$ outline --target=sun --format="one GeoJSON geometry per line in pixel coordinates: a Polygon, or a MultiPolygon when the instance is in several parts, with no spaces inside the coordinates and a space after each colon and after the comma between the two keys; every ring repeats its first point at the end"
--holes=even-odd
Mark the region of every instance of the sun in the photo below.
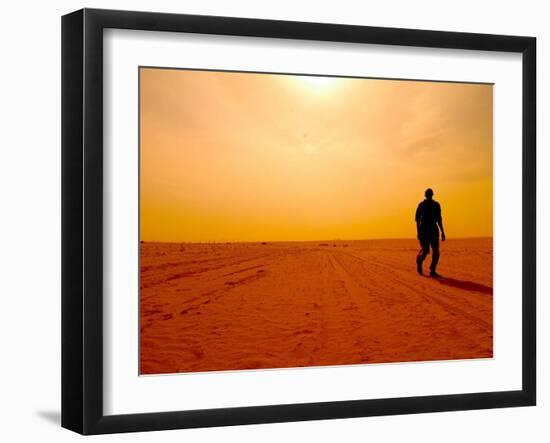
{"type": "Polygon", "coordinates": [[[305,75],[301,76],[295,76],[295,79],[298,85],[304,89],[310,92],[318,94],[325,93],[332,90],[340,83],[341,79],[334,77],[313,76],[309,75],[305,75]]]}

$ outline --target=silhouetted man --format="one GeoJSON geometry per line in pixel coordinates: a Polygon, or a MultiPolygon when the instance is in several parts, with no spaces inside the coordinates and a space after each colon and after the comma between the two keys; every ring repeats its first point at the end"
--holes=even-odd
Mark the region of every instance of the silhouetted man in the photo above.
{"type": "Polygon", "coordinates": [[[433,190],[429,188],[425,192],[425,199],[418,206],[416,212],[415,219],[417,227],[417,237],[420,243],[421,249],[418,254],[416,260],[418,273],[423,275],[422,264],[429,252],[431,246],[432,252],[432,259],[430,267],[430,277],[441,277],[436,271],[440,255],[439,250],[439,228],[441,231],[441,240],[445,241],[445,235],[442,221],[440,204],[433,200],[433,190]]]}

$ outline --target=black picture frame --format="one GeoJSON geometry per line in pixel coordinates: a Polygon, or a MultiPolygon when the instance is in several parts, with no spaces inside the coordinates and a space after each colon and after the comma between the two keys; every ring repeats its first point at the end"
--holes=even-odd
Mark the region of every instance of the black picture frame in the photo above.
{"type": "Polygon", "coordinates": [[[223,17],[84,9],[63,16],[62,21],[62,426],[82,434],[95,434],[310,420],[536,405],[536,103],[536,38],[526,37],[402,29],[223,17]],[[325,41],[522,53],[522,152],[523,194],[522,209],[522,389],[514,391],[467,393],[462,394],[279,405],[118,415],[103,415],[103,300],[102,296],[103,242],[103,30],[109,28],[325,41]]]}

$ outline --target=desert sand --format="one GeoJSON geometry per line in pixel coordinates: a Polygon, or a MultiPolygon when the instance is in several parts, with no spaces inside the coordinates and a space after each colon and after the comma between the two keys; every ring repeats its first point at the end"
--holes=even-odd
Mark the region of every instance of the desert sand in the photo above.
{"type": "MultiPolygon", "coordinates": [[[[415,257],[419,248],[416,240],[389,240],[245,243],[215,244],[141,242],[140,321],[140,371],[147,374],[398,362],[480,358],[491,358],[493,352],[492,238],[448,240],[441,244],[441,258],[438,270],[444,278],[434,279],[416,274],[415,257]]],[[[431,257],[424,264],[426,274],[431,257]]]]}

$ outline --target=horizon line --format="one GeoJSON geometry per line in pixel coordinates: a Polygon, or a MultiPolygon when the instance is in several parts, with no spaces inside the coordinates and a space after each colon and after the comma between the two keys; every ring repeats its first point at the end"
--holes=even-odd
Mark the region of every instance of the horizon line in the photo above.
{"type": "MultiPolygon", "coordinates": [[[[376,241],[399,240],[419,240],[415,237],[391,237],[386,238],[371,238],[349,239],[324,239],[302,240],[245,240],[241,241],[219,240],[191,241],[181,241],[173,240],[169,241],[157,240],[139,240],[140,243],[171,243],[202,244],[232,244],[255,243],[302,243],[325,242],[331,242],[376,241]]],[[[473,236],[463,237],[465,236],[447,238],[446,241],[451,240],[480,239],[485,239],[494,238],[493,234],[489,236],[473,236]]]]}

